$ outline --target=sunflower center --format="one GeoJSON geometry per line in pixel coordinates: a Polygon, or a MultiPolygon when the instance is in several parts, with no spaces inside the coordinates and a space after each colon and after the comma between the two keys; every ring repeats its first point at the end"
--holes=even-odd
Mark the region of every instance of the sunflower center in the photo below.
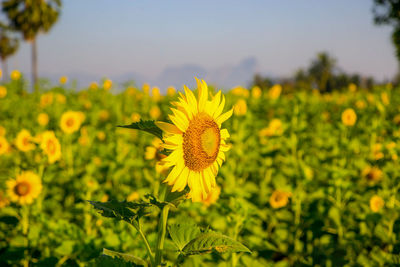
{"type": "Polygon", "coordinates": [[[72,127],[74,123],[74,120],[72,118],[68,118],[70,119],[67,119],[66,124],[68,127],[72,127]]]}
{"type": "Polygon", "coordinates": [[[204,113],[200,113],[191,120],[187,129],[183,136],[183,147],[185,166],[194,171],[201,171],[211,165],[217,157],[219,151],[220,141],[220,129],[214,120],[208,115],[204,113]]]}
{"type": "Polygon", "coordinates": [[[17,184],[14,188],[15,195],[16,194],[20,196],[24,196],[28,194],[30,190],[30,184],[26,182],[21,182],[17,184]]]}
{"type": "Polygon", "coordinates": [[[24,146],[28,146],[29,145],[29,141],[28,137],[23,138],[23,141],[22,142],[24,146]]]}

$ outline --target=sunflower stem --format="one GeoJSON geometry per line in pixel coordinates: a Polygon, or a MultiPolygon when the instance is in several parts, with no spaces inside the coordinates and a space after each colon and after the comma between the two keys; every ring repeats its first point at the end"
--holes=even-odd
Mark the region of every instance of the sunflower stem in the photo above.
{"type": "Polygon", "coordinates": [[[157,245],[155,259],[155,266],[159,266],[161,264],[162,258],[162,254],[164,245],[166,230],[167,221],[168,217],[169,209],[169,205],[168,207],[167,205],[163,207],[160,217],[159,221],[158,230],[157,245]]]}
{"type": "Polygon", "coordinates": [[[138,227],[134,226],[140,235],[142,239],[145,244],[146,249],[149,255],[150,260],[151,264],[151,266],[155,266],[154,255],[147,239],[141,228],[140,222],[139,224],[138,222],[138,227]]]}

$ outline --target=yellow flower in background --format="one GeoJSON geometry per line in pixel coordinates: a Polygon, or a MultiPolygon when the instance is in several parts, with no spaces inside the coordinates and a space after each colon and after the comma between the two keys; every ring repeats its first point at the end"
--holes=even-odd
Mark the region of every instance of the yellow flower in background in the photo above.
{"type": "Polygon", "coordinates": [[[380,211],[384,206],[385,202],[384,201],[380,196],[376,195],[375,195],[371,197],[370,202],[369,201],[371,211],[375,212],[375,213],[380,211]]]}
{"type": "Polygon", "coordinates": [[[287,192],[279,190],[275,190],[272,194],[269,201],[272,208],[276,209],[279,208],[283,207],[287,205],[289,201],[289,196],[290,198],[292,194],[289,192],[287,192]]]}
{"type": "Polygon", "coordinates": [[[274,118],[276,119],[272,119],[269,124],[268,127],[264,128],[261,130],[260,130],[259,134],[261,137],[278,136],[282,135],[283,133],[283,125],[280,119],[274,118]]]}
{"type": "Polygon", "coordinates": [[[1,68],[0,70],[0,78],[2,78],[3,74],[3,72],[1,68]]]}
{"type": "Polygon", "coordinates": [[[2,126],[0,126],[0,136],[5,136],[6,133],[6,129],[2,126]]]}
{"type": "Polygon", "coordinates": [[[106,135],[103,131],[99,131],[97,134],[97,139],[100,141],[104,141],[106,139],[106,135]]]}
{"type": "Polygon", "coordinates": [[[158,106],[154,106],[150,109],[149,113],[151,118],[154,119],[158,119],[161,115],[161,111],[159,107],[158,106]]]}
{"type": "Polygon", "coordinates": [[[365,101],[361,100],[357,100],[355,104],[358,109],[362,109],[366,108],[366,104],[365,101]]]}
{"type": "Polygon", "coordinates": [[[371,104],[373,104],[375,101],[375,96],[373,94],[369,93],[367,96],[367,101],[371,104]]]}
{"type": "Polygon", "coordinates": [[[33,138],[28,130],[24,129],[20,131],[17,136],[16,139],[15,143],[17,147],[20,151],[27,152],[34,149],[35,147],[35,145],[31,142],[33,142],[33,138]]]}
{"type": "Polygon", "coordinates": [[[206,199],[202,200],[202,203],[207,207],[215,203],[216,203],[219,198],[221,192],[221,188],[218,186],[217,186],[213,188],[212,189],[208,195],[208,197],[206,199]]]}
{"type": "Polygon", "coordinates": [[[92,107],[92,103],[88,100],[89,101],[85,101],[83,105],[86,110],[88,110],[92,107]]]}
{"type": "Polygon", "coordinates": [[[357,117],[357,116],[354,110],[350,108],[349,108],[345,110],[344,110],[341,117],[343,124],[347,126],[352,126],[356,123],[357,117]]]}
{"type": "Polygon", "coordinates": [[[282,90],[282,86],[278,84],[276,84],[270,88],[268,92],[268,94],[269,98],[274,99],[278,99],[281,94],[282,90]]]}
{"type": "Polygon", "coordinates": [[[231,93],[237,96],[248,97],[249,95],[249,91],[245,88],[241,86],[238,86],[234,87],[231,91],[231,93]]]}
{"type": "Polygon", "coordinates": [[[352,92],[356,92],[357,90],[357,85],[353,83],[350,83],[348,87],[349,91],[352,92]]]}
{"type": "Polygon", "coordinates": [[[396,143],[392,141],[393,142],[389,142],[391,143],[386,144],[386,149],[391,150],[395,148],[396,147],[396,143]]]}
{"type": "Polygon", "coordinates": [[[243,99],[239,99],[236,103],[234,107],[234,114],[237,116],[242,116],[246,114],[247,110],[247,105],[245,100],[243,99]]]}
{"type": "Polygon", "coordinates": [[[163,148],[171,150],[171,154],[162,160],[163,164],[167,167],[173,167],[167,178],[163,181],[172,186],[172,191],[183,191],[188,184],[190,190],[189,197],[194,202],[199,202],[207,199],[209,194],[216,186],[215,177],[225,158],[224,152],[228,151],[229,147],[225,140],[230,137],[227,129],[221,129],[221,124],[232,116],[233,110],[222,113],[225,103],[225,98],[220,91],[210,100],[208,100],[208,87],[205,81],[200,81],[196,78],[198,89],[198,100],[191,90],[184,86],[186,95],[180,94],[179,101],[174,102],[175,108],[171,108],[173,113],[169,117],[173,124],[162,122],[156,122],[156,125],[164,131],[164,141],[163,148]]]}
{"type": "Polygon", "coordinates": [[[108,91],[109,90],[111,89],[112,85],[112,81],[110,79],[106,79],[103,83],[103,88],[108,91]]]}
{"type": "Polygon", "coordinates": [[[60,127],[64,133],[71,134],[74,132],[78,131],[81,125],[82,121],[82,116],[80,112],[72,111],[68,111],[64,113],[63,113],[61,117],[60,123],[60,127]]]}
{"type": "Polygon", "coordinates": [[[0,86],[0,99],[3,98],[5,98],[7,94],[7,90],[5,86],[0,86]]]}
{"type": "Polygon", "coordinates": [[[387,93],[386,92],[382,92],[381,95],[381,99],[383,104],[385,105],[389,105],[390,103],[389,97],[387,93]]]}
{"type": "Polygon", "coordinates": [[[107,202],[109,200],[109,196],[106,194],[104,194],[101,199],[100,201],[103,202],[107,202]]]}
{"type": "Polygon", "coordinates": [[[1,209],[7,206],[8,204],[9,206],[9,199],[8,199],[3,191],[0,191],[0,209],[1,209]]]}
{"type": "Polygon", "coordinates": [[[134,201],[139,200],[140,196],[138,192],[135,191],[133,192],[128,196],[126,200],[129,202],[133,202],[134,201]]]}
{"type": "Polygon", "coordinates": [[[62,94],[58,93],[57,95],[56,93],[56,101],[61,104],[65,104],[66,102],[66,96],[62,94]]]}
{"type": "Polygon", "coordinates": [[[48,162],[51,164],[60,159],[62,154],[61,151],[61,146],[53,131],[47,131],[43,133],[42,132],[40,146],[43,151],[47,156],[48,158],[48,162]]]}
{"type": "Polygon", "coordinates": [[[379,181],[383,178],[383,174],[381,170],[380,169],[376,167],[366,166],[362,171],[361,175],[367,182],[371,183],[375,183],[379,181]]]}
{"type": "Polygon", "coordinates": [[[106,121],[110,118],[110,114],[108,110],[102,110],[100,111],[98,116],[101,121],[106,121]]]}
{"type": "Polygon", "coordinates": [[[139,114],[135,112],[134,111],[131,115],[131,119],[133,123],[135,122],[139,122],[141,118],[140,114],[139,114]]]}
{"type": "Polygon", "coordinates": [[[59,80],[59,83],[62,85],[67,83],[68,79],[68,77],[66,76],[61,76],[59,80]]]}
{"type": "Polygon", "coordinates": [[[251,93],[252,93],[252,97],[255,99],[259,99],[262,95],[262,91],[258,86],[254,86],[256,87],[253,87],[251,93]]]}
{"type": "Polygon", "coordinates": [[[45,94],[41,95],[40,102],[40,106],[43,108],[52,104],[53,102],[53,93],[49,92],[51,93],[43,93],[45,94]]]}
{"type": "Polygon", "coordinates": [[[162,97],[160,91],[161,90],[157,87],[153,87],[152,90],[152,97],[153,101],[158,102],[162,97]]]}
{"type": "Polygon", "coordinates": [[[176,94],[176,90],[173,86],[169,86],[167,89],[167,95],[171,97],[175,95],[176,94]]]}
{"type": "Polygon", "coordinates": [[[382,144],[378,143],[374,144],[371,150],[372,150],[372,155],[373,159],[378,160],[384,158],[384,155],[382,151],[381,152],[382,148],[382,144]]]}
{"type": "Polygon", "coordinates": [[[13,70],[11,73],[10,78],[11,76],[11,79],[15,81],[20,79],[21,77],[21,73],[17,70],[13,70]]]}
{"type": "Polygon", "coordinates": [[[147,146],[146,148],[145,155],[145,159],[147,160],[151,160],[155,159],[159,160],[161,159],[163,155],[161,154],[158,155],[158,152],[162,150],[161,144],[162,146],[162,142],[159,138],[155,138],[152,142],[152,146],[147,146]]]}
{"type": "Polygon", "coordinates": [[[39,176],[34,173],[30,171],[25,171],[18,175],[17,175],[16,179],[9,179],[6,183],[8,190],[7,192],[9,197],[12,202],[17,202],[21,205],[30,204],[39,196],[42,190],[42,184],[39,176]]]}
{"type": "Polygon", "coordinates": [[[39,124],[39,125],[44,126],[46,126],[49,122],[49,118],[48,114],[44,113],[40,113],[37,118],[37,120],[39,124]]]}
{"type": "Polygon", "coordinates": [[[0,155],[6,154],[9,150],[9,144],[7,140],[4,136],[0,136],[0,155]]]}
{"type": "Polygon", "coordinates": [[[148,83],[144,83],[142,87],[143,92],[147,95],[149,94],[150,89],[150,85],[148,83]]]}
{"type": "Polygon", "coordinates": [[[89,89],[94,90],[98,89],[98,83],[96,82],[91,82],[89,86],[89,89]]]}

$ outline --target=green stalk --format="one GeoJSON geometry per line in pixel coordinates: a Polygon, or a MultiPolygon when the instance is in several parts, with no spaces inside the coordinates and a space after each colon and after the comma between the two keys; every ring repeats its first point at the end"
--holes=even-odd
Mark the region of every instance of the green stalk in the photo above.
{"type": "Polygon", "coordinates": [[[138,227],[136,227],[134,226],[140,235],[142,239],[145,244],[146,249],[149,255],[150,260],[151,264],[151,266],[155,266],[154,261],[154,255],[148,242],[148,241],[141,228],[141,226],[139,223],[138,227]]]}
{"type": "Polygon", "coordinates": [[[167,205],[163,207],[160,217],[159,221],[158,230],[157,245],[155,259],[155,266],[159,266],[161,264],[162,258],[162,254],[164,245],[166,230],[167,221],[168,217],[169,207],[167,205]]]}

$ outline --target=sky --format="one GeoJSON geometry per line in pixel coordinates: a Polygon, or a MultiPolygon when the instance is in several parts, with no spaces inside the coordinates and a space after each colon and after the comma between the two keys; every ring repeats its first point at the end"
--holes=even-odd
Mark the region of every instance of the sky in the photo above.
{"type": "MultiPolygon", "coordinates": [[[[397,65],[394,54],[394,49],[390,39],[391,29],[388,25],[379,27],[373,24],[372,0],[339,0],[331,1],[309,0],[284,1],[262,0],[206,0],[198,1],[168,0],[151,1],[137,0],[64,0],[61,17],[48,34],[42,34],[38,36],[39,74],[43,77],[55,77],[66,75],[86,81],[106,77],[117,80],[126,79],[147,80],[162,84],[166,82],[164,77],[184,77],[201,74],[215,80],[224,73],[225,80],[221,80],[221,85],[231,86],[226,80],[238,77],[238,84],[253,72],[276,76],[291,76],[299,67],[307,67],[318,51],[326,51],[336,58],[339,68],[347,72],[373,76],[378,79],[389,79],[396,73],[397,65]],[[239,71],[244,71],[243,75],[236,75],[239,71]],[[241,64],[250,60],[251,64],[241,64]]],[[[19,52],[9,60],[9,68],[22,70],[26,74],[30,74],[30,45],[22,43],[19,52]]],[[[179,82],[171,78],[170,83],[179,82]]]]}

